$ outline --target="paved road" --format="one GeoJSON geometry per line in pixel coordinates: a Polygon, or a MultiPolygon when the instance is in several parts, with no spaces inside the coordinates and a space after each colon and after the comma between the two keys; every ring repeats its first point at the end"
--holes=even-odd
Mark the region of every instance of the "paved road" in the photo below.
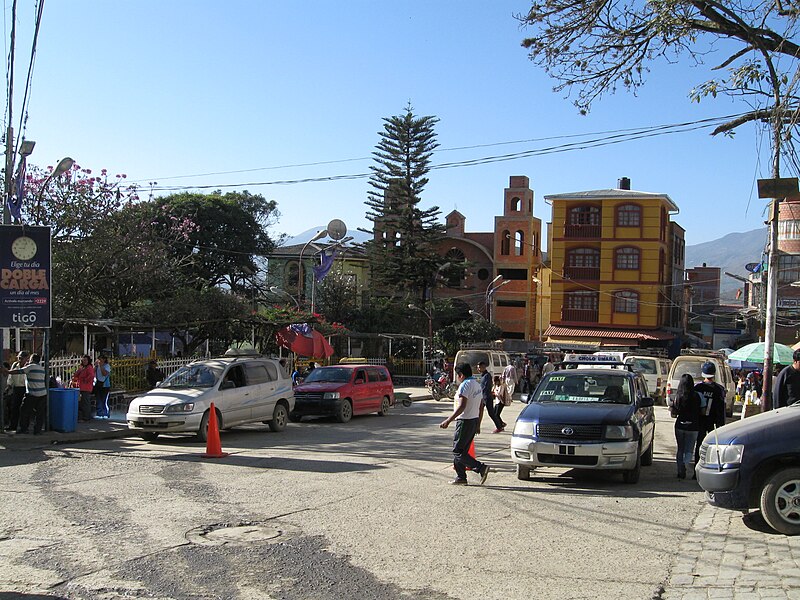
{"type": "MultiPolygon", "coordinates": [[[[674,479],[671,419],[660,407],[654,467],[645,468],[638,485],[625,485],[619,476],[546,469],[529,482],[517,481],[508,451],[510,433],[480,435],[477,442],[478,455],[494,467],[486,486],[450,487],[450,431],[436,427],[449,410],[449,404],[426,401],[395,409],[389,417],[361,416],[344,425],[327,420],[303,421],[276,435],[263,427],[248,427],[221,434],[227,459],[200,459],[204,447],[179,435],[149,445],[133,437],[46,447],[17,446],[0,454],[3,511],[0,520],[0,599],[41,595],[70,598],[112,599],[124,596],[181,600],[199,598],[405,598],[646,599],[655,598],[798,597],[797,566],[800,548],[793,539],[760,531],[757,519],[708,507],[694,482],[674,479]]],[[[516,402],[503,417],[510,423],[523,406],[516,402]]]]}

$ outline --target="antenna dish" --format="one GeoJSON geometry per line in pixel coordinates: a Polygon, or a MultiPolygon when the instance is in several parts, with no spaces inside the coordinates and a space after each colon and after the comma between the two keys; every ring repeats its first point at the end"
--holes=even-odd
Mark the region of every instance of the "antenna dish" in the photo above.
{"type": "Polygon", "coordinates": [[[327,228],[327,232],[328,236],[334,240],[339,240],[343,238],[347,233],[347,229],[346,224],[342,221],[338,219],[334,219],[329,222],[327,228]]]}

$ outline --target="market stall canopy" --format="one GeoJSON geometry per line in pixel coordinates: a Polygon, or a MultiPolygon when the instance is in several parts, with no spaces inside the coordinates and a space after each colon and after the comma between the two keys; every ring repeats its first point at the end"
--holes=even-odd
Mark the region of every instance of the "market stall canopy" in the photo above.
{"type": "MultiPolygon", "coordinates": [[[[762,364],[764,363],[764,356],[765,344],[761,342],[749,344],[740,348],[728,356],[729,361],[739,361],[762,364]]],[[[789,365],[793,363],[793,349],[783,344],[775,343],[773,346],[773,364],[789,365]]]]}
{"type": "Polygon", "coordinates": [[[276,341],[279,346],[286,348],[302,357],[327,358],[333,354],[334,350],[322,334],[310,327],[306,322],[302,324],[294,324],[284,328],[276,332],[276,341]]]}

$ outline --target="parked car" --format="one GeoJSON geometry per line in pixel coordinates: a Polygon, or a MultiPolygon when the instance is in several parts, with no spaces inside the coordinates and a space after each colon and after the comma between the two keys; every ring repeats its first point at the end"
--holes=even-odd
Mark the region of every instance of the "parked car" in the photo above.
{"type": "Polygon", "coordinates": [[[682,375],[686,373],[691,374],[696,384],[703,380],[701,373],[703,363],[712,362],[716,368],[716,374],[715,381],[725,388],[725,412],[728,417],[733,415],[736,387],[732,372],[727,362],[724,354],[715,351],[689,350],[673,359],[667,382],[667,402],[671,406],[682,375]]]}
{"type": "Polygon", "coordinates": [[[144,440],[153,441],[162,433],[194,432],[202,442],[207,440],[211,402],[215,405],[219,429],[226,429],[246,423],[263,422],[273,431],[282,431],[286,426],[289,414],[294,407],[294,398],[291,381],[277,360],[254,355],[242,355],[195,361],[180,368],[153,389],[131,401],[126,417],[129,429],[139,432],[144,440]]]}
{"type": "Polygon", "coordinates": [[[565,370],[554,371],[544,376],[536,389],[531,403],[520,413],[514,428],[511,444],[511,457],[516,466],[518,479],[527,480],[534,469],[542,467],[563,467],[620,471],[626,483],[637,483],[642,466],[652,465],[655,424],[653,400],[649,395],[642,375],[627,368],[619,368],[619,361],[613,359],[614,368],[600,368],[595,356],[589,365],[564,363],[565,370]]]}
{"type": "Polygon", "coordinates": [[[502,376],[503,372],[507,365],[511,364],[511,360],[509,356],[505,351],[493,349],[476,348],[474,349],[464,349],[457,351],[454,364],[467,363],[472,367],[474,373],[477,373],[476,366],[479,362],[484,361],[487,365],[487,370],[493,376],[502,376]]]}
{"type": "Polygon", "coordinates": [[[778,532],[789,535],[800,535],[800,435],[800,403],[727,424],[708,435],[703,440],[696,472],[699,484],[706,492],[706,498],[711,504],[726,509],[746,511],[752,508],[760,508],[765,521],[778,532]]]}
{"type": "Polygon", "coordinates": [[[666,391],[671,363],[670,359],[655,356],[637,355],[630,355],[625,358],[624,363],[632,365],[634,371],[640,372],[644,377],[648,387],[648,391],[656,403],[666,403],[666,391]]]}
{"type": "Polygon", "coordinates": [[[294,409],[290,414],[290,419],[295,422],[300,421],[303,416],[313,415],[334,416],[342,423],[349,421],[353,415],[373,413],[384,416],[395,403],[394,385],[388,371],[385,366],[360,364],[339,364],[341,365],[319,367],[310,372],[301,385],[296,386],[294,392],[295,402],[294,409]]]}

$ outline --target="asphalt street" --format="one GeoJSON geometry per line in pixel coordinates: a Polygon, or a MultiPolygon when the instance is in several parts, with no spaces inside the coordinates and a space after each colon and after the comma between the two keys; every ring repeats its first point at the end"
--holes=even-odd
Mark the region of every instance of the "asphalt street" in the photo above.
{"type": "MultiPolygon", "coordinates": [[[[529,483],[517,480],[509,454],[510,430],[501,434],[481,433],[476,442],[478,456],[493,467],[485,486],[451,487],[451,430],[437,427],[450,410],[449,403],[428,401],[396,407],[388,417],[363,416],[343,425],[327,419],[307,420],[274,434],[265,426],[251,426],[221,433],[225,459],[202,459],[205,447],[187,436],[169,436],[149,444],[136,438],[110,439],[41,446],[20,444],[0,452],[3,510],[0,517],[0,599],[53,597],[84,599],[145,598],[171,599],[222,598],[249,599],[427,598],[596,599],[799,597],[793,581],[800,549],[793,539],[769,533],[754,519],[708,507],[696,483],[674,478],[672,422],[665,408],[659,406],[654,466],[644,469],[639,484],[624,484],[619,475],[556,469],[540,470],[529,483]],[[758,543],[781,559],[782,572],[769,581],[751,576],[761,568],[770,573],[775,561],[759,562],[748,550],[758,543]]],[[[514,403],[503,416],[510,424],[524,405],[514,403]]]]}

